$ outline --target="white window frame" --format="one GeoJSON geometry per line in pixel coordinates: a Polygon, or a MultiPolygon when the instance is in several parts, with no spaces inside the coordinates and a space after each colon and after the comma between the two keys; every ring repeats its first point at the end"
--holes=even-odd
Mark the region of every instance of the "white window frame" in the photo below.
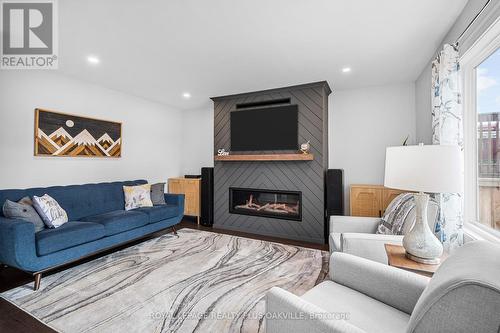
{"type": "Polygon", "coordinates": [[[464,151],[464,229],[467,234],[475,239],[483,239],[500,242],[500,233],[479,223],[479,203],[478,188],[477,165],[477,127],[476,94],[476,68],[500,47],[500,18],[494,22],[472,46],[468,49],[460,59],[462,74],[463,100],[464,151]]]}

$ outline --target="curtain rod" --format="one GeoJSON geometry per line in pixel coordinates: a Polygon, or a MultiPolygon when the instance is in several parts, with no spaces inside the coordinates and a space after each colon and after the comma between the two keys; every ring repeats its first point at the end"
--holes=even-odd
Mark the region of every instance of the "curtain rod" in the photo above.
{"type": "Polygon", "coordinates": [[[460,41],[465,34],[471,27],[488,6],[490,4],[491,0],[488,0],[481,9],[470,22],[465,29],[458,37],[453,45],[456,47],[458,47],[460,41]]]}

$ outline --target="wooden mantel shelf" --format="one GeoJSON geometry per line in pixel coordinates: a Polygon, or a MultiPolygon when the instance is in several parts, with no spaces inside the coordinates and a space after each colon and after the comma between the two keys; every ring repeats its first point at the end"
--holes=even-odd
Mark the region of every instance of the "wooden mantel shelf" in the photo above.
{"type": "Polygon", "coordinates": [[[310,161],[314,160],[314,154],[293,153],[291,154],[250,154],[238,155],[214,156],[214,161],[310,161]]]}

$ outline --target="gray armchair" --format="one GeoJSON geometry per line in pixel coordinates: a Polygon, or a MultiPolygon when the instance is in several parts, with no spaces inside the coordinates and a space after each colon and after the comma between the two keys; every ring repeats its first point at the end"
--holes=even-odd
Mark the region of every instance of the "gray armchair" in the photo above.
{"type": "MultiPolygon", "coordinates": [[[[387,264],[387,257],[384,246],[386,243],[402,245],[403,235],[390,235],[376,234],[377,228],[381,220],[380,218],[366,217],[342,216],[330,216],[330,233],[329,238],[330,252],[342,252],[351,254],[382,263],[387,264]]],[[[435,202],[431,201],[428,207],[428,222],[431,230],[435,230],[437,221],[438,211],[438,206],[435,202]]],[[[404,223],[403,234],[409,231],[415,222],[415,208],[412,208],[406,217],[407,222],[404,223]]]]}
{"type": "Polygon", "coordinates": [[[478,241],[468,243],[459,249],[440,266],[432,279],[369,260],[344,253],[333,253],[330,260],[330,279],[321,283],[300,297],[279,288],[272,288],[268,293],[266,299],[266,332],[272,333],[379,332],[383,333],[396,332],[421,333],[436,332],[479,332],[498,333],[500,329],[500,317],[498,313],[500,306],[500,246],[487,242],[478,241]]]}

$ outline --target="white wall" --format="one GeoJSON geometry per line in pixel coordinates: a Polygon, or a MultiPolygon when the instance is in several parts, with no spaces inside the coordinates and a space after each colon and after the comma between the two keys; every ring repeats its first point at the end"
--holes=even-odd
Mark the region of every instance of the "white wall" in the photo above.
{"type": "Polygon", "coordinates": [[[336,91],[330,95],[329,106],[329,168],[335,168],[344,169],[345,199],[346,214],[348,214],[349,200],[349,184],[383,184],[384,179],[385,149],[389,146],[401,145],[409,134],[409,143],[414,145],[416,133],[414,83],[394,85],[371,87],[350,90],[336,91]]]}
{"type": "MultiPolygon", "coordinates": [[[[464,8],[462,12],[437,49],[434,56],[429,60],[428,64],[424,67],[415,84],[416,90],[416,110],[417,138],[419,142],[431,143],[432,139],[431,110],[431,62],[442,48],[445,43],[453,44],[463,31],[488,0],[469,0],[464,8]]],[[[487,8],[460,41],[459,52],[463,55],[473,44],[476,39],[481,36],[500,14],[500,1],[492,1],[487,8]]]]}
{"type": "Polygon", "coordinates": [[[0,188],[15,188],[135,179],[144,178],[150,181],[164,181],[171,176],[181,175],[181,135],[182,113],[176,110],[132,96],[79,81],[47,71],[26,71],[1,71],[0,76],[0,188]],[[123,141],[122,158],[117,159],[93,158],[33,157],[34,142],[34,108],[44,108],[64,112],[122,122],[123,141]]]}
{"type": "Polygon", "coordinates": [[[415,95],[416,129],[416,136],[417,142],[421,142],[425,144],[431,144],[432,142],[431,106],[431,62],[428,65],[428,70],[423,71],[415,83],[415,95]]]}
{"type": "Polygon", "coordinates": [[[213,106],[208,109],[202,109],[198,110],[186,111],[183,115],[182,156],[182,174],[200,174],[201,167],[213,167],[214,123],[213,106]]]}

